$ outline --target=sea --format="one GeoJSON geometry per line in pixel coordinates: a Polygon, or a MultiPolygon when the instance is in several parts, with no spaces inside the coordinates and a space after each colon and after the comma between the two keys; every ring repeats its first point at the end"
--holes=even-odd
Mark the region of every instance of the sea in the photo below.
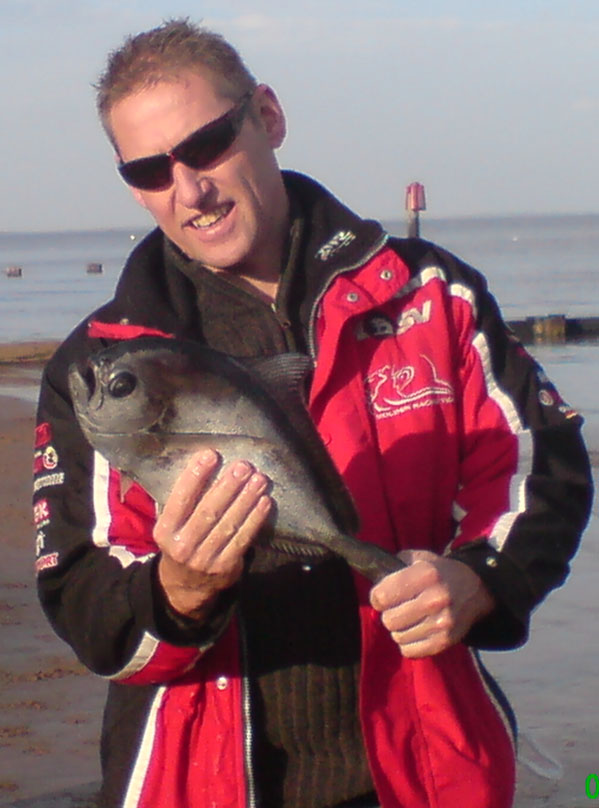
{"type": "MultiPolygon", "coordinates": [[[[599,245],[599,214],[562,216],[532,216],[421,220],[421,237],[437,243],[484,272],[507,320],[526,316],[556,313],[571,316],[599,315],[599,291],[597,284],[599,245]]],[[[0,232],[0,342],[62,338],[91,310],[111,297],[118,277],[128,254],[144,235],[144,230],[106,230],[40,233],[20,233],[0,232]],[[7,277],[7,267],[21,267],[21,277],[7,277]],[[102,273],[87,273],[87,266],[93,263],[101,264],[102,273]]],[[[401,221],[387,221],[383,224],[393,235],[405,235],[407,225],[401,221]]]]}
{"type": "MultiPolygon", "coordinates": [[[[448,249],[484,273],[506,319],[520,319],[534,315],[599,316],[599,288],[597,282],[599,254],[599,214],[577,215],[530,215],[444,219],[430,219],[423,213],[420,222],[420,236],[448,249]]],[[[0,343],[63,338],[88,313],[111,297],[126,257],[145,234],[144,230],[110,229],[106,230],[41,233],[20,233],[0,232],[0,343]],[[7,267],[21,267],[21,277],[8,277],[7,267]],[[89,264],[101,264],[100,273],[87,272],[89,264]]],[[[599,417],[598,389],[599,347],[593,343],[550,347],[534,347],[534,351],[569,403],[599,417]]],[[[406,221],[384,221],[384,226],[394,235],[406,235],[406,221]]]]}

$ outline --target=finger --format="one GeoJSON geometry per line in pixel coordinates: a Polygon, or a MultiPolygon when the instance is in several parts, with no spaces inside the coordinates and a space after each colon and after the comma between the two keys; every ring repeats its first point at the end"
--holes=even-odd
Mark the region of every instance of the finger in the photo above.
{"type": "Polygon", "coordinates": [[[211,541],[212,535],[208,537],[197,549],[190,562],[191,567],[197,565],[221,574],[243,563],[243,558],[267,519],[272,506],[272,500],[268,495],[262,495],[247,512],[243,521],[233,520],[225,526],[224,531],[211,541]]]}
{"type": "Polygon", "coordinates": [[[224,514],[238,496],[254,473],[253,467],[247,461],[237,461],[227,466],[219,477],[205,492],[197,502],[194,509],[179,532],[179,540],[190,536],[197,541],[202,541],[217,526],[224,514]]]}
{"type": "Polygon", "coordinates": [[[398,645],[403,657],[415,659],[427,657],[435,655],[447,650],[453,643],[441,634],[434,634],[422,640],[410,643],[406,643],[400,642],[392,635],[398,645]]]}
{"type": "Polygon", "coordinates": [[[175,483],[155,527],[154,535],[158,542],[167,538],[180,529],[194,509],[198,499],[209,483],[219,462],[219,456],[215,451],[208,449],[193,455],[189,462],[175,483]]]}
{"type": "Polygon", "coordinates": [[[437,585],[424,590],[415,598],[383,611],[381,617],[383,623],[391,632],[408,632],[423,624],[429,625],[443,616],[451,614],[451,598],[447,589],[441,585],[437,585]]]}
{"type": "MultiPolygon", "coordinates": [[[[196,558],[183,565],[175,562],[174,571],[175,586],[168,586],[173,580],[173,568],[166,566],[170,577],[161,579],[166,592],[171,591],[171,603],[178,602],[183,605],[179,610],[187,614],[186,604],[204,604],[219,592],[232,586],[242,574],[245,554],[253,539],[268,516],[272,501],[265,495],[260,498],[235,536],[223,552],[210,562],[196,558]],[[180,599],[183,591],[184,601],[180,599]]],[[[163,561],[168,558],[163,552],[163,561]]]]}
{"type": "Polygon", "coordinates": [[[180,530],[172,536],[171,540],[162,545],[162,550],[168,552],[180,563],[186,564],[196,554],[194,568],[198,569],[217,555],[225,544],[231,539],[230,529],[221,526],[222,517],[240,497],[240,504],[233,508],[231,520],[236,524],[242,521],[250,507],[256,503],[261,493],[269,482],[265,476],[253,471],[252,466],[245,461],[238,461],[227,466],[220,477],[210,487],[199,500],[194,510],[180,530]],[[244,487],[254,472],[255,484],[244,491],[244,487]],[[234,518],[238,512],[242,512],[242,517],[234,518]],[[195,554],[201,549],[204,553],[195,554]],[[250,504],[245,504],[248,497],[250,504]]]}
{"type": "Polygon", "coordinates": [[[425,560],[416,560],[411,566],[388,575],[373,588],[370,593],[370,600],[372,607],[381,612],[399,605],[415,601],[423,592],[437,584],[440,579],[439,572],[435,565],[425,560]]]}
{"type": "MultiPolygon", "coordinates": [[[[257,531],[266,518],[270,505],[270,498],[264,494],[270,482],[266,476],[256,471],[245,484],[230,501],[228,505],[222,512],[212,528],[201,540],[197,541],[190,562],[194,566],[209,566],[229,548],[229,555],[240,556],[244,554],[254,538],[257,531]]],[[[185,530],[195,530],[194,523],[196,512],[185,527],[185,530]]],[[[205,514],[199,513],[200,527],[205,526],[205,514]]]]}
{"type": "Polygon", "coordinates": [[[449,640],[451,636],[451,632],[453,628],[453,621],[449,612],[446,610],[433,616],[428,616],[419,622],[409,627],[399,630],[392,630],[391,633],[395,641],[402,646],[426,641],[432,638],[440,637],[449,640]]]}

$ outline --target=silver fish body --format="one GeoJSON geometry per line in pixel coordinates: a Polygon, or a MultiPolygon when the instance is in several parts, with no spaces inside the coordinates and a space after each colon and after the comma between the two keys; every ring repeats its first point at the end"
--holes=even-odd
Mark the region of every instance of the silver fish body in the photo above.
{"type": "Polygon", "coordinates": [[[294,555],[313,555],[331,551],[345,558],[349,564],[374,582],[405,565],[396,557],[375,546],[353,538],[359,525],[352,500],[313,424],[303,402],[302,390],[310,359],[296,354],[286,354],[262,360],[241,361],[192,342],[146,337],[119,343],[92,356],[86,368],[70,367],[69,385],[78,422],[88,442],[116,468],[138,482],[162,507],[191,455],[205,446],[217,450],[224,463],[239,459],[247,460],[270,478],[275,508],[259,539],[294,555]]]}

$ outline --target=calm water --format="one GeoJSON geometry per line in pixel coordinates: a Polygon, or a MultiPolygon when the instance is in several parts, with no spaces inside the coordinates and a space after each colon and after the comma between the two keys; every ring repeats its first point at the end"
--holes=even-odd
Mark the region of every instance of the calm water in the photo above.
{"type": "MultiPolygon", "coordinates": [[[[599,215],[445,220],[422,219],[421,234],[447,248],[485,273],[506,317],[514,319],[533,314],[599,315],[599,292],[596,286],[596,257],[599,253],[599,215]]],[[[22,234],[0,233],[0,341],[14,341],[44,338],[62,338],[90,311],[110,297],[126,256],[142,236],[142,232],[111,230],[107,231],[40,234],[22,234]],[[22,266],[22,278],[6,278],[5,268],[10,265],[22,266]],[[104,272],[100,275],[87,275],[86,268],[89,262],[101,262],[104,272]]],[[[404,222],[387,222],[386,226],[394,234],[402,235],[405,231],[404,222]]]]}
{"type": "Polygon", "coordinates": [[[64,337],[73,327],[93,309],[111,297],[125,258],[144,233],[131,231],[109,230],[90,232],[0,234],[0,342],[64,337]],[[6,266],[22,266],[22,278],[8,278],[5,273],[6,266]],[[103,274],[87,274],[87,263],[102,263],[103,274]]]}
{"type": "Polygon", "coordinates": [[[515,319],[529,315],[556,313],[572,316],[599,315],[599,291],[597,287],[599,244],[599,215],[582,216],[553,216],[430,222],[422,221],[422,236],[437,242],[479,269],[486,275],[491,289],[499,301],[505,317],[515,319]]]}

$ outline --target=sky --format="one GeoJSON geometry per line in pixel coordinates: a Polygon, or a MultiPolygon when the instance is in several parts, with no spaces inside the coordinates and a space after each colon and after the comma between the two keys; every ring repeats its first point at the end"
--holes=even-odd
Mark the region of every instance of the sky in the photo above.
{"type": "Polygon", "coordinates": [[[361,215],[387,220],[404,218],[405,186],[414,180],[425,184],[429,217],[599,212],[599,2],[595,0],[418,0],[303,0],[297,2],[233,0],[203,3],[161,0],[0,0],[0,61],[2,116],[0,131],[0,231],[56,231],[118,227],[137,228],[152,224],[117,176],[111,151],[96,119],[93,84],[103,68],[107,53],[120,45],[126,35],[154,27],[167,17],[188,16],[224,34],[240,51],[255,76],[275,88],[288,118],[288,138],[279,153],[281,167],[303,171],[317,178],[361,215]]]}

